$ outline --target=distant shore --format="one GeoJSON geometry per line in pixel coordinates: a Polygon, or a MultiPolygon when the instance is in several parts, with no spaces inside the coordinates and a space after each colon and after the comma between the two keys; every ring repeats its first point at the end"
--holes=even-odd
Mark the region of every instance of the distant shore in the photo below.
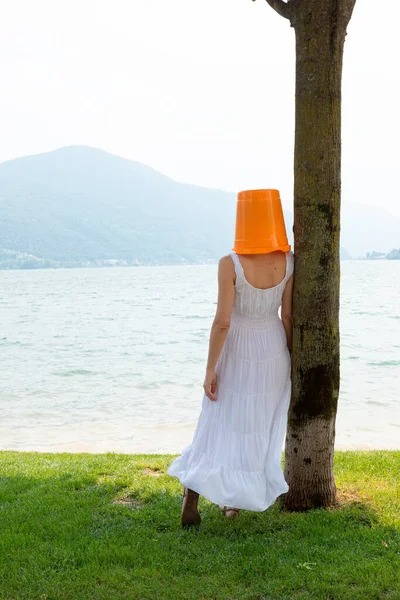
{"type": "MultiPolygon", "coordinates": [[[[112,259],[92,263],[88,262],[67,263],[58,263],[54,261],[41,259],[34,257],[28,260],[20,261],[11,261],[0,262],[0,270],[9,271],[40,270],[83,269],[94,269],[98,268],[105,269],[122,267],[126,268],[139,267],[145,267],[190,266],[213,265],[218,264],[218,259],[211,259],[192,262],[184,260],[180,262],[168,262],[162,263],[144,262],[142,263],[138,262],[128,263],[127,261],[112,259]]],[[[387,261],[400,260],[400,250],[396,250],[386,255],[376,253],[376,256],[342,257],[340,261],[387,261]]]]}

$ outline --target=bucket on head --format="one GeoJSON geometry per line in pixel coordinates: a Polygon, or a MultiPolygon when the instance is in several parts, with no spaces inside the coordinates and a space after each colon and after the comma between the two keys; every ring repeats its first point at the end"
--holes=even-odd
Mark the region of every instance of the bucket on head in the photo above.
{"type": "Polygon", "coordinates": [[[233,250],[239,254],[256,254],[267,253],[279,250],[286,252],[290,250],[288,242],[279,191],[275,189],[261,189],[259,190],[250,190],[239,192],[237,202],[235,242],[233,250]]]}

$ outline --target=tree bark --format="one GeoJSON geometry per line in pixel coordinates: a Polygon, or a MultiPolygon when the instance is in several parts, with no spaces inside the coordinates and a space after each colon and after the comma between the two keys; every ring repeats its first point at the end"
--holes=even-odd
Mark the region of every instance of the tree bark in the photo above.
{"type": "Polygon", "coordinates": [[[294,173],[294,230],[295,262],[293,316],[292,393],[285,446],[285,477],[290,490],[279,499],[286,510],[305,510],[333,505],[336,500],[336,487],[333,473],[335,428],[340,376],[339,366],[340,218],[341,170],[341,86],[343,49],[347,28],[356,0],[294,0],[285,7],[274,7],[283,17],[286,10],[296,37],[296,75],[294,173]]]}

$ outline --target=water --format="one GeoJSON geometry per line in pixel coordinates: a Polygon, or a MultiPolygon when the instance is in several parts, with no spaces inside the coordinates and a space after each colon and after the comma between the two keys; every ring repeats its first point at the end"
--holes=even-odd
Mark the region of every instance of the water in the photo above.
{"type": "MultiPolygon", "coordinates": [[[[216,265],[22,271],[0,271],[0,449],[55,451],[179,452],[191,439],[200,409],[210,327],[215,313],[217,288],[216,265]]],[[[336,448],[400,448],[400,261],[355,261],[342,263],[341,300],[341,389],[336,429],[336,448]]]]}

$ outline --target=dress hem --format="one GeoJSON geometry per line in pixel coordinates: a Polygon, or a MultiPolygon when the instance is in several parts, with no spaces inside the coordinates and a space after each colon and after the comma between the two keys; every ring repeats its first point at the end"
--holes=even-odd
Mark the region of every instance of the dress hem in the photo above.
{"type": "Polygon", "coordinates": [[[282,471],[280,471],[283,481],[271,481],[265,471],[241,471],[213,462],[203,453],[191,450],[190,445],[170,466],[167,471],[169,475],[178,479],[183,486],[191,489],[217,505],[224,505],[255,512],[263,512],[273,504],[280,495],[287,492],[289,488],[282,471]]]}

